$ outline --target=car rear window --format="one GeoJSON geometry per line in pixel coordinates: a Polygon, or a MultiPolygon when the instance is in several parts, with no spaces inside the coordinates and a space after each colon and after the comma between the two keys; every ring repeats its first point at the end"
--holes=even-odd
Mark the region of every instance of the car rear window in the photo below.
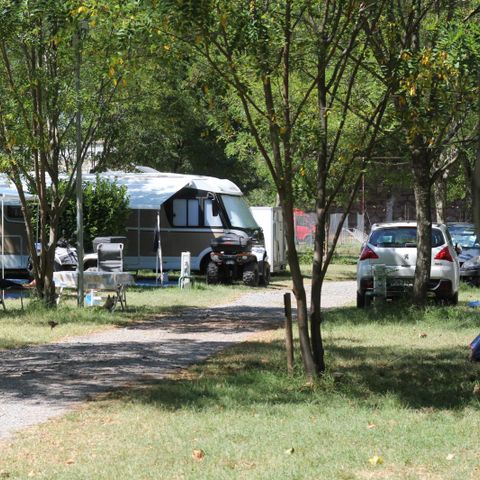
{"type": "MultiPolygon", "coordinates": [[[[374,246],[384,248],[416,248],[416,227],[389,227],[385,228],[380,228],[373,231],[368,242],[374,246]]],[[[432,230],[432,248],[444,245],[445,240],[441,230],[434,228],[432,230]]]]}
{"type": "Polygon", "coordinates": [[[471,227],[448,227],[454,243],[458,243],[461,247],[468,248],[480,248],[480,243],[479,239],[476,234],[473,224],[471,227]]]}

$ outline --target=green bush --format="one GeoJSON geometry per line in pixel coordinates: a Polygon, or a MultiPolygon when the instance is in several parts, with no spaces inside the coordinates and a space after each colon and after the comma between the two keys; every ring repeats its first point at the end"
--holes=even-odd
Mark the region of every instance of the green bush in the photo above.
{"type": "MultiPolygon", "coordinates": [[[[86,251],[92,250],[92,242],[95,237],[100,236],[113,236],[126,234],[126,224],[129,212],[129,205],[126,187],[118,185],[117,183],[102,179],[97,175],[95,182],[84,182],[83,189],[83,203],[84,247],[86,251]]],[[[73,244],[76,240],[76,219],[77,211],[75,194],[73,194],[70,199],[60,221],[60,225],[59,232],[66,240],[73,244]]]]}

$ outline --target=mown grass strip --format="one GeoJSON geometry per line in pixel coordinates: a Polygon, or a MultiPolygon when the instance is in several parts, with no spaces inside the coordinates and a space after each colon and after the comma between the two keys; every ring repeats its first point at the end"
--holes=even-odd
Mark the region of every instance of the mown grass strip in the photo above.
{"type": "Polygon", "coordinates": [[[305,385],[298,358],[294,378],[286,376],[283,330],[272,331],[159,383],[116,393],[94,402],[63,418],[28,431],[1,449],[0,470],[7,478],[79,479],[83,478],[174,479],[310,479],[477,479],[480,473],[480,446],[477,433],[480,427],[480,401],[473,391],[480,374],[479,365],[466,362],[467,342],[480,330],[480,314],[463,303],[460,307],[432,307],[420,312],[400,303],[365,310],[350,308],[335,309],[326,313],[324,327],[328,373],[314,385],[305,385]]]}

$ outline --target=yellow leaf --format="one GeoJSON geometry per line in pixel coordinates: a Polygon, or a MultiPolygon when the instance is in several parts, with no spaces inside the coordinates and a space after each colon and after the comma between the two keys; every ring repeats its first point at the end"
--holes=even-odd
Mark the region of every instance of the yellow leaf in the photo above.
{"type": "Polygon", "coordinates": [[[167,44],[166,43],[163,47],[165,51],[169,51],[171,48],[171,46],[167,44]]]}
{"type": "Polygon", "coordinates": [[[88,9],[87,7],[82,5],[83,6],[80,6],[77,10],[77,14],[88,13],[88,9]]]}
{"type": "Polygon", "coordinates": [[[285,127],[280,127],[280,129],[279,130],[281,135],[285,135],[286,131],[287,133],[287,128],[285,127]]]}
{"type": "Polygon", "coordinates": [[[113,79],[113,83],[115,87],[116,85],[117,87],[118,81],[117,79],[113,79]]]}
{"type": "Polygon", "coordinates": [[[122,78],[121,85],[125,87],[127,84],[127,82],[125,78],[122,78]]]}
{"type": "Polygon", "coordinates": [[[205,452],[201,449],[194,449],[192,453],[192,458],[197,461],[203,461],[203,460],[205,456],[205,452]]]}
{"type": "Polygon", "coordinates": [[[110,76],[108,77],[113,77],[115,75],[115,71],[114,67],[110,67],[109,70],[108,74],[110,76]]]}
{"type": "Polygon", "coordinates": [[[383,458],[379,456],[374,456],[370,458],[369,461],[370,464],[375,466],[376,465],[380,465],[384,463],[383,460],[383,458]]]}

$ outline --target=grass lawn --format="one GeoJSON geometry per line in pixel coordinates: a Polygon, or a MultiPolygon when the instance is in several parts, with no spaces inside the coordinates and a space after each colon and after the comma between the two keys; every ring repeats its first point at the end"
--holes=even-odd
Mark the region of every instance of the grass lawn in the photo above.
{"type": "Polygon", "coordinates": [[[258,339],[235,347],[201,365],[179,373],[168,380],[141,388],[122,391],[91,402],[67,416],[26,431],[13,441],[0,446],[0,478],[87,479],[418,479],[480,479],[480,399],[473,390],[480,382],[480,365],[466,362],[468,342],[480,331],[480,311],[467,307],[465,301],[480,297],[479,290],[464,288],[459,307],[430,307],[420,312],[399,302],[366,310],[344,308],[327,311],[323,330],[327,353],[328,373],[315,385],[305,385],[299,363],[293,378],[286,376],[282,329],[261,334],[258,339]]]}

